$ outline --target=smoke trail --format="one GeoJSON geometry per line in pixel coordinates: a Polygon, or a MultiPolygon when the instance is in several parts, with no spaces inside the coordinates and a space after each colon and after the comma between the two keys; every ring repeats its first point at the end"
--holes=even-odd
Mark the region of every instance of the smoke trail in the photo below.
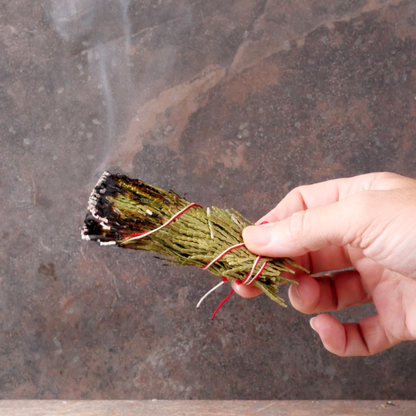
{"type": "Polygon", "coordinates": [[[94,11],[99,5],[99,1],[95,0],[50,0],[49,4],[46,10],[52,21],[56,30],[65,41],[70,42],[74,42],[81,38],[90,30],[94,17],[94,11]]]}
{"type": "Polygon", "coordinates": [[[132,89],[132,83],[130,57],[131,37],[131,24],[128,12],[130,5],[130,0],[105,1],[93,0],[50,0],[48,9],[48,13],[56,31],[66,41],[69,50],[76,50],[88,48],[87,53],[90,80],[96,87],[97,94],[102,94],[104,99],[104,108],[103,113],[105,129],[105,134],[99,145],[101,155],[96,155],[101,168],[106,164],[117,145],[117,128],[120,123],[119,116],[121,108],[126,105],[127,99],[132,89]]]}

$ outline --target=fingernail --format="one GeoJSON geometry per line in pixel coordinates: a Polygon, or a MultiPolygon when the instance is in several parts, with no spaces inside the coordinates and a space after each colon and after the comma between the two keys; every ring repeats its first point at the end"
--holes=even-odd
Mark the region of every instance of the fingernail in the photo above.
{"type": "Polygon", "coordinates": [[[254,245],[259,246],[264,246],[270,244],[272,230],[270,226],[265,225],[261,226],[252,226],[246,227],[243,231],[243,238],[246,244],[254,245]]]}
{"type": "Polygon", "coordinates": [[[313,320],[314,321],[316,317],[312,317],[314,318],[311,318],[309,322],[310,324],[310,325],[315,332],[317,332],[313,324],[313,320]]]}

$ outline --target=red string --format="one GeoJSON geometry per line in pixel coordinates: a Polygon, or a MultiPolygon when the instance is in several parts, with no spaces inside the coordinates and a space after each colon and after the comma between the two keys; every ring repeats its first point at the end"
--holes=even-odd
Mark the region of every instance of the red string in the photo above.
{"type": "Polygon", "coordinates": [[[234,290],[235,289],[232,289],[228,296],[224,299],[216,309],[213,314],[212,316],[212,320],[214,320],[215,316],[217,313],[226,302],[231,296],[233,294],[234,290]]]}
{"type": "MultiPolygon", "coordinates": [[[[206,266],[202,267],[202,269],[206,269],[216,262],[233,249],[245,246],[244,243],[242,243],[235,246],[229,248],[222,253],[216,258],[206,266]]],[[[255,268],[258,264],[262,256],[258,256],[250,272],[248,272],[242,282],[236,280],[236,284],[240,285],[241,284],[245,284],[247,280],[251,277],[253,273],[255,268]]],[[[246,285],[250,286],[258,279],[266,267],[268,263],[267,260],[262,266],[259,271],[251,281],[251,282],[246,285]]],[[[212,316],[212,320],[214,319],[216,314],[231,296],[234,291],[234,288],[230,293],[219,305],[214,312],[212,316]]],[[[223,276],[221,281],[225,282],[229,280],[223,276]]]]}
{"type": "MultiPolygon", "coordinates": [[[[224,252],[210,263],[201,269],[206,269],[221,258],[230,251],[235,248],[241,247],[246,245],[243,243],[236,246],[231,247],[224,252]]],[[[216,309],[211,317],[213,321],[217,313],[226,302],[230,298],[234,291],[234,289],[232,289],[228,296],[224,299],[216,309]]],[[[261,258],[260,255],[257,259],[252,271],[248,273],[242,282],[236,280],[237,285],[245,284],[246,281],[252,273],[257,265],[261,258]]],[[[267,260],[253,279],[248,285],[250,286],[259,278],[266,267],[268,263],[267,260]]],[[[269,221],[264,221],[259,225],[267,224],[269,221]]],[[[224,282],[228,280],[223,275],[222,279],[224,282]]]]}
{"type": "MultiPolygon", "coordinates": [[[[217,313],[226,302],[231,296],[233,294],[234,290],[235,289],[232,289],[228,296],[224,299],[216,309],[214,312],[212,316],[212,320],[214,319],[217,313]]],[[[248,285],[251,286],[260,276],[266,267],[268,263],[269,262],[265,262],[255,277],[248,285]]],[[[239,285],[244,284],[245,282],[249,277],[251,273],[250,271],[246,276],[244,280],[241,282],[237,280],[236,279],[236,284],[239,285]]],[[[228,281],[227,277],[226,279],[223,275],[222,280],[224,282],[228,281]]]]}
{"type": "MultiPolygon", "coordinates": [[[[122,239],[130,237],[133,238],[146,236],[167,226],[184,213],[191,208],[196,206],[202,208],[201,206],[195,203],[192,203],[180,211],[170,218],[167,222],[156,229],[146,232],[136,234],[132,234],[124,235],[122,239]]],[[[217,257],[208,264],[202,267],[203,270],[207,269],[222,258],[232,250],[238,248],[244,247],[245,243],[241,243],[228,248],[217,257]]],[[[258,264],[262,256],[258,256],[254,264],[252,269],[246,276],[242,282],[236,280],[237,285],[244,284],[250,278],[253,273],[255,268],[258,264]]],[[[228,296],[221,302],[214,312],[212,316],[212,321],[217,313],[226,302],[230,298],[234,291],[234,289],[232,289],[228,296]]],[[[259,271],[248,285],[252,285],[260,276],[266,267],[269,262],[265,262],[259,271]]],[[[225,282],[229,280],[223,276],[221,281],[225,282]]],[[[267,221],[260,223],[260,225],[267,223],[267,221]]]]}
{"type": "Polygon", "coordinates": [[[146,234],[146,232],[142,232],[144,233],[135,234],[131,234],[123,235],[123,238],[132,237],[140,236],[141,235],[146,234]]]}
{"type": "Polygon", "coordinates": [[[257,274],[253,279],[248,285],[251,286],[260,276],[266,267],[268,263],[267,261],[266,261],[261,268],[257,274]]]}

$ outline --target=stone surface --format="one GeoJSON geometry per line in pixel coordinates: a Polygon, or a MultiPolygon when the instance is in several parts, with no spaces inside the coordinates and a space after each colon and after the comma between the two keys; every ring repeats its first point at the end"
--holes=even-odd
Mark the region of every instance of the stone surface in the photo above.
{"type": "MultiPolygon", "coordinates": [[[[267,1],[263,0],[205,1],[18,0],[0,5],[1,246],[0,251],[0,399],[338,399],[415,398],[416,386],[414,343],[405,343],[374,357],[341,359],[326,352],[304,316],[290,308],[282,309],[264,297],[246,300],[233,296],[212,323],[210,315],[229,289],[214,294],[196,311],[196,302],[218,280],[202,270],[169,268],[145,254],[80,242],[80,233],[88,196],[103,169],[113,169],[175,191],[200,204],[235,208],[254,221],[270,209],[291,189],[300,184],[384,169],[416,177],[416,2],[408,0],[267,1]]],[[[337,313],[344,321],[355,321],[375,311],[369,306],[337,313]]]]}

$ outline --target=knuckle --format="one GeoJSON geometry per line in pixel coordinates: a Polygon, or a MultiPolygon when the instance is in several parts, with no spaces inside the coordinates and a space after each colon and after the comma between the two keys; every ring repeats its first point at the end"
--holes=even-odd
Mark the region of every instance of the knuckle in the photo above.
{"type": "Polygon", "coordinates": [[[376,197],[375,199],[376,193],[376,191],[364,191],[359,193],[355,196],[354,207],[355,210],[358,210],[360,215],[363,216],[367,215],[368,213],[373,211],[375,203],[376,197]]]}
{"type": "Polygon", "coordinates": [[[415,182],[415,179],[406,177],[395,173],[389,172],[381,172],[377,174],[377,179],[381,185],[382,183],[381,189],[393,189],[403,187],[414,186],[415,182]]]}
{"type": "Polygon", "coordinates": [[[293,189],[289,192],[285,198],[286,199],[291,201],[295,201],[300,205],[302,205],[306,210],[306,205],[304,197],[308,188],[311,186],[309,185],[302,185],[293,189]]]}
{"type": "Polygon", "coordinates": [[[355,211],[358,219],[366,219],[374,216],[378,209],[383,205],[382,194],[380,194],[380,191],[363,191],[358,193],[351,198],[351,204],[350,208],[355,211]]]}
{"type": "Polygon", "coordinates": [[[400,175],[395,173],[385,171],[377,173],[379,179],[386,180],[393,179],[397,179],[404,178],[400,175]]]}
{"type": "Polygon", "coordinates": [[[304,229],[306,214],[307,211],[300,211],[293,214],[290,219],[288,230],[289,237],[293,240],[298,241],[296,240],[301,240],[304,234],[304,229]]]}
{"type": "Polygon", "coordinates": [[[352,217],[355,223],[351,226],[351,235],[346,236],[353,247],[358,247],[362,249],[365,249],[371,246],[376,235],[374,232],[373,219],[377,217],[383,204],[379,191],[365,191],[356,195],[352,202],[353,202],[351,207],[354,211],[352,217]]]}

